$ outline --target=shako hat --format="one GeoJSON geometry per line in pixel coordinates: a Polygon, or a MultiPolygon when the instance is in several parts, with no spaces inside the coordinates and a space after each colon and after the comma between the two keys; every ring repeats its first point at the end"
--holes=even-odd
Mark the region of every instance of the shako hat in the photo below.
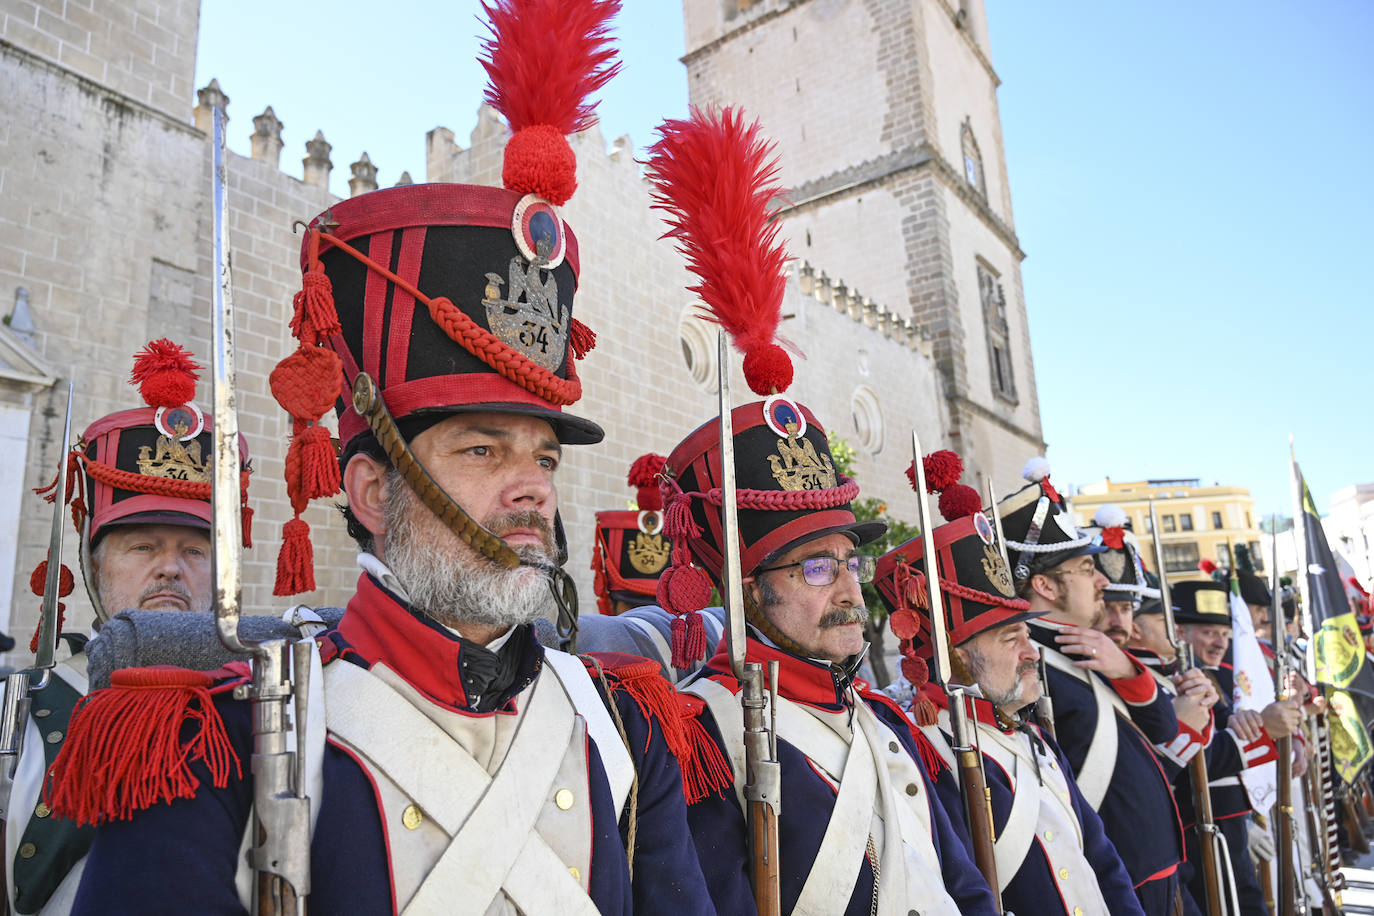
{"type": "Polygon", "coordinates": [[[1015,579],[1019,583],[1075,557],[1102,552],[1105,548],[1094,543],[1094,538],[1078,530],[1060,495],[1050,482],[1048,461],[1042,457],[1032,457],[1025,465],[1022,476],[1029,484],[999,502],[1002,529],[1015,579]]]}
{"type": "Polygon", "coordinates": [[[313,554],[302,512],[311,499],[330,496],[340,489],[339,463],[320,418],[334,407],[344,461],[369,441],[370,427],[352,404],[355,381],[365,372],[405,440],[454,413],[485,411],[531,415],[548,421],[562,444],[594,444],[604,437],[598,424],[566,412],[583,394],[575,363],[595,345],[595,335],[572,315],[580,265],[577,241],[560,210],[576,189],[576,160],[565,136],[595,124],[594,104],[586,100],[619,70],[608,26],[620,0],[496,0],[484,5],[491,34],[484,42],[481,61],[490,79],[484,100],[505,116],[513,133],[505,148],[501,188],[447,184],[413,185],[380,190],[342,201],[310,221],[302,246],[303,283],[291,327],[300,345],[272,374],[273,394],[292,417],[294,435],[287,461],[287,487],[295,515],[286,525],[274,594],[287,595],[314,589],[313,554]]]}
{"type": "Polygon", "coordinates": [[[662,499],[659,488],[659,479],[665,463],[664,456],[650,453],[634,460],[627,477],[628,484],[637,490],[636,509],[597,511],[591,567],[594,573],[593,587],[601,614],[612,614],[615,601],[635,607],[654,603],[659,576],[668,565],[671,554],[671,543],[663,533],[662,499]]]}
{"type": "MultiPolygon", "coordinates": [[[[982,632],[1037,616],[1029,611],[1029,603],[1016,597],[1014,581],[998,547],[992,524],[983,510],[977,490],[957,482],[962,472],[962,459],[951,450],[939,450],[923,457],[928,491],[940,494],[939,509],[947,522],[933,530],[939,576],[951,645],[960,645],[982,632]]],[[[901,642],[904,675],[915,685],[925,665],[910,665],[906,659],[931,657],[928,582],[929,569],[924,552],[924,539],[919,535],[878,558],[874,584],[889,613],[889,627],[901,642]]]]}
{"type": "Polygon", "coordinates": [[[1213,581],[1187,580],[1171,585],[1170,591],[1175,611],[1176,623],[1193,624],[1210,624],[1232,626],[1232,619],[1229,598],[1229,590],[1226,585],[1213,581]]]}
{"type": "Polygon", "coordinates": [[[1093,526],[1082,529],[1083,535],[1093,537],[1095,543],[1106,548],[1094,557],[1096,566],[1109,581],[1104,594],[1104,600],[1141,602],[1147,599],[1159,599],[1160,592],[1148,582],[1141,558],[1140,548],[1127,513],[1117,504],[1108,504],[1100,507],[1095,513],[1093,526]]]}
{"type": "MultiPolygon", "coordinates": [[[[112,413],[91,423],[69,452],[67,487],[62,499],[71,506],[73,523],[80,536],[80,558],[88,592],[98,617],[104,617],[90,556],[102,536],[115,526],[142,524],[180,525],[208,530],[213,526],[211,495],[213,472],[212,420],[193,402],[200,368],[188,351],[166,338],[150,342],[135,356],[130,382],[138,388],[147,406],[112,413]]],[[[250,547],[252,511],[247,502],[251,468],[247,442],[240,433],[240,499],[244,547],[250,547]]],[[[47,561],[34,572],[35,593],[41,596],[47,561]]],[[[51,485],[35,490],[51,502],[56,496],[51,485]]]]}
{"type": "MultiPolygon", "coordinates": [[[[985,631],[1043,615],[1030,610],[1029,602],[1016,597],[1013,578],[997,544],[995,531],[974,488],[957,482],[963,471],[962,459],[952,450],[938,450],[922,458],[928,493],[939,493],[938,508],[947,523],[933,529],[937,570],[948,633],[949,650],[985,631]]],[[[918,698],[912,712],[920,725],[935,723],[935,709],[920,691],[930,678],[926,660],[933,656],[929,572],[923,536],[915,537],[878,558],[874,586],[889,611],[888,627],[899,640],[902,674],[912,685],[918,698]]],[[[906,471],[910,483],[916,488],[915,464],[906,471]]]]}
{"type": "MultiPolygon", "coordinates": [[[[785,278],[786,253],[778,239],[776,165],[772,144],[734,108],[717,111],[693,110],[689,120],[669,120],[659,127],[646,172],[653,186],[653,207],[664,211],[667,231],[701,283],[691,288],[705,306],[707,319],[721,325],[744,356],[743,372],[750,389],[767,399],[731,409],[742,573],[748,576],[767,558],[818,537],[842,531],[859,546],[881,536],[886,523],[857,521],[851,507],[859,486],[836,471],[824,429],[810,409],[784,396],[793,374],[790,357],[776,342],[785,278]]],[[[658,604],[676,615],[673,625],[673,666],[684,669],[703,655],[706,635],[698,613],[711,598],[711,580],[720,581],[723,559],[719,422],[713,418],[691,433],[669,454],[663,484],[665,532],[673,541],[672,564],[658,582],[658,604]]],[[[767,632],[767,623],[752,609],[751,620],[767,632]]]]}
{"type": "Polygon", "coordinates": [[[1256,574],[1254,563],[1248,546],[1242,542],[1234,546],[1234,563],[1240,595],[1247,605],[1260,605],[1268,609],[1272,604],[1273,595],[1266,579],[1256,574]]]}

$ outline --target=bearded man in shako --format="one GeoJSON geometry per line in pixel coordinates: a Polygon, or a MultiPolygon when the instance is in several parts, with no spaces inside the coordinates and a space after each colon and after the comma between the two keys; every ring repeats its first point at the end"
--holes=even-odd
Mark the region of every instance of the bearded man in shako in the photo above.
{"type": "MultiPolygon", "coordinates": [[[[871,578],[874,560],[860,549],[885,531],[884,522],[857,522],[850,504],[859,492],[856,483],[837,474],[824,429],[811,411],[782,394],[792,379],[790,359],[773,341],[780,317],[784,257],[771,211],[776,194],[771,147],[737,111],[728,109],[662,125],[648,165],[656,202],[702,283],[694,288],[745,354],[743,372],[752,390],[773,395],[732,410],[743,598],[749,619],[746,662],[778,662],[777,755],[781,770],[780,895],[782,913],[831,914],[906,913],[919,898],[923,914],[994,913],[994,901],[933,794],[918,739],[896,705],[855,677],[867,648],[862,631],[867,616],[859,584],[871,578]]],[[[726,541],[722,531],[720,426],[717,418],[692,431],[668,456],[663,485],[665,529],[673,540],[673,563],[659,580],[659,602],[675,615],[672,665],[682,670],[704,654],[705,637],[698,613],[722,579],[726,541]]],[[[729,761],[733,786],[701,796],[688,808],[691,831],[719,911],[734,914],[756,910],[750,886],[751,858],[744,809],[745,770],[741,700],[727,650],[719,648],[696,679],[679,688],[697,700],[710,738],[729,761]]]]}
{"type": "MultiPolygon", "coordinates": [[[[344,201],[311,222],[304,243],[305,288],[293,326],[302,344],[274,373],[273,389],[295,419],[300,452],[285,463],[305,470],[290,491],[315,495],[321,472],[312,391],[337,398],[348,525],[360,544],[362,573],[339,627],[319,638],[325,738],[307,757],[312,811],[310,909],[330,913],[714,913],[687,830],[682,771],[693,741],[676,695],[651,661],[571,657],[539,646],[530,621],[556,612],[554,588],[563,554],[556,482],[563,446],[601,441],[598,425],[562,411],[581,394],[574,363],[592,339],[571,315],[579,265],[576,241],[556,209],[572,193],[571,152],[561,134],[590,124],[590,107],[551,112],[532,92],[556,95],[570,55],[549,47],[551,10],[588,31],[559,38],[588,55],[574,83],[595,89],[613,72],[606,28],[614,2],[505,2],[489,7],[494,37],[486,49],[492,100],[516,130],[506,152],[506,188],[427,184],[384,190],[344,201]],[[310,383],[317,363],[330,369],[318,389],[310,383]],[[550,150],[567,158],[562,173],[547,161],[550,150]]],[[[194,688],[179,759],[150,761],[190,779],[195,790],[137,812],[124,787],[95,784],[76,797],[60,758],[53,778],[71,813],[101,822],[75,912],[237,912],[245,904],[241,846],[252,808],[249,704],[230,699],[233,680],[194,688]]],[[[297,517],[280,565],[279,591],[309,583],[297,517]]]]}
{"type": "MultiPolygon", "coordinates": [[[[200,367],[189,352],[167,338],[151,342],[135,356],[130,383],[138,387],[146,406],[111,413],[89,424],[68,456],[67,492],[56,494],[51,486],[38,491],[71,507],[82,577],[96,617],[94,629],[122,610],[207,611],[211,605],[210,527],[211,423],[194,401],[200,367]]],[[[71,654],[57,663],[46,687],[30,692],[26,731],[6,808],[6,879],[11,907],[18,913],[66,913],[71,909],[94,830],[54,816],[41,798],[45,772],[64,745],[74,707],[88,691],[86,635],[71,630],[59,633],[71,654]]],[[[251,511],[246,503],[250,472],[247,442],[239,435],[244,545],[251,546],[251,511]]],[[[34,570],[30,585],[36,596],[44,592],[47,560],[34,570]]],[[[64,564],[60,572],[59,596],[73,592],[75,579],[64,564]]],[[[29,650],[38,649],[36,631],[29,650]]]]}
{"type": "Polygon", "coordinates": [[[1104,595],[1109,583],[1094,561],[1106,548],[1090,535],[1079,531],[1049,478],[1048,463],[1038,457],[1029,461],[1023,474],[1028,484],[998,503],[1017,592],[1038,616],[1030,622],[1031,635],[1044,656],[1048,692],[1054,706],[1057,736],[1088,803],[1098,812],[1108,835],[1123,860],[1146,913],[1171,916],[1179,898],[1179,865],[1183,858],[1178,815],[1172,803],[1170,781],[1155,755],[1154,746],[1177,740],[1180,730],[1171,695],[1161,689],[1150,671],[1097,629],[1105,613],[1104,595]]]}
{"type": "MultiPolygon", "coordinates": [[[[976,489],[958,483],[963,463],[955,453],[942,449],[924,458],[927,487],[940,494],[939,508],[948,522],[932,531],[937,558],[936,569],[946,611],[947,651],[954,682],[974,690],[966,707],[980,753],[991,804],[996,872],[1004,910],[1019,914],[1097,916],[1141,913],[1129,876],[1096,813],[1084,799],[1065,756],[1049,734],[1024,716],[1040,696],[1036,648],[1027,625],[1041,614],[1015,595],[1013,582],[976,489]]],[[[920,536],[878,559],[875,584],[890,612],[889,623],[900,644],[902,675],[909,684],[909,712],[946,763],[935,787],[960,828],[967,829],[964,800],[954,770],[955,764],[946,686],[930,679],[927,661],[932,658],[930,606],[931,570],[920,536]]]]}

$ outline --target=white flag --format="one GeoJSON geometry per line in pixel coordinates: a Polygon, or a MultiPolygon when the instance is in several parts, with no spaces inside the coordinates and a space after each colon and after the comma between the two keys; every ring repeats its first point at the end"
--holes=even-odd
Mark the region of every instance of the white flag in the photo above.
{"type": "MultiPolygon", "coordinates": [[[[1273,681],[1254,630],[1249,608],[1238,594],[1231,593],[1230,600],[1233,627],[1232,638],[1233,687],[1232,708],[1260,711],[1276,700],[1273,681]]],[[[1273,761],[1240,771],[1240,779],[1246,789],[1253,809],[1267,816],[1276,798],[1277,767],[1273,761]]]]}

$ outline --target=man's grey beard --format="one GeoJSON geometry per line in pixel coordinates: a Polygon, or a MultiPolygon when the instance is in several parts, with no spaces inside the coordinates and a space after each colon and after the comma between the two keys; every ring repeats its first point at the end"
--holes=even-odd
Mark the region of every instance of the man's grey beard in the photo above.
{"type": "MultiPolygon", "coordinates": [[[[384,511],[386,529],[384,562],[405,588],[411,607],[444,625],[460,629],[465,623],[504,628],[526,624],[542,616],[552,616],[557,610],[548,574],[539,568],[522,565],[509,570],[479,554],[463,542],[416,497],[399,474],[389,474],[384,511]]],[[[522,560],[556,566],[549,524],[532,510],[482,520],[484,526],[498,534],[520,527],[537,528],[545,538],[544,546],[528,544],[513,547],[522,560]]]]}
{"type": "Polygon", "coordinates": [[[969,672],[979,687],[983,695],[995,708],[1013,713],[1035,701],[1036,697],[1025,698],[1022,694],[1022,676],[1025,671],[1034,669],[1035,662],[1026,662],[1018,665],[1015,671],[1015,678],[1010,688],[1000,691],[994,690],[989,684],[986,677],[988,666],[981,652],[971,647],[966,647],[969,672]]]}

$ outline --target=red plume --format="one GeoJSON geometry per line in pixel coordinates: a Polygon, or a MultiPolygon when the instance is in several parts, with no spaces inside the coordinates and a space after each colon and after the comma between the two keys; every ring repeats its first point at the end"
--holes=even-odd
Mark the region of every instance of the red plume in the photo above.
{"type": "Polygon", "coordinates": [[[1354,575],[1347,577],[1348,584],[1358,591],[1362,596],[1369,597],[1369,593],[1366,589],[1362,587],[1357,577],[1354,575]]]}
{"type": "Polygon", "coordinates": [[[150,342],[135,355],[134,367],[130,377],[131,384],[137,386],[146,403],[153,407],[178,407],[194,399],[196,382],[199,378],[198,370],[202,368],[193,358],[190,352],[166,338],[150,342]]]}
{"type": "Polygon", "coordinates": [[[1204,559],[1198,562],[1198,569],[1205,574],[1210,575],[1216,571],[1217,567],[1215,562],[1209,559],[1204,559]]]}
{"type": "Polygon", "coordinates": [[[666,464],[666,458],[661,455],[650,453],[637,458],[632,464],[627,477],[627,484],[638,489],[637,504],[639,509],[649,511],[661,511],[663,507],[662,495],[659,491],[659,477],[666,464]]]}
{"type": "Polygon", "coordinates": [[[564,136],[591,127],[595,122],[594,105],[587,97],[607,83],[621,68],[611,41],[609,21],[620,11],[620,0],[499,0],[483,4],[491,36],[483,42],[480,60],[490,79],[484,100],[505,116],[514,134],[506,150],[502,180],[507,188],[524,193],[535,193],[561,206],[576,189],[575,158],[564,136]]]}
{"type": "Polygon", "coordinates": [[[701,282],[690,289],[707,305],[707,319],[719,324],[730,334],[737,349],[745,354],[744,373],[753,392],[763,395],[787,389],[792,379],[791,359],[775,342],[786,281],[784,267],[788,257],[778,238],[775,200],[781,192],[776,182],[778,167],[773,144],[762,136],[757,122],[746,124],[740,111],[729,107],[717,113],[693,109],[690,120],[669,120],[658,128],[660,138],[651,148],[646,174],[653,183],[652,206],[665,212],[669,230],[663,237],[672,238],[701,282]]]}

